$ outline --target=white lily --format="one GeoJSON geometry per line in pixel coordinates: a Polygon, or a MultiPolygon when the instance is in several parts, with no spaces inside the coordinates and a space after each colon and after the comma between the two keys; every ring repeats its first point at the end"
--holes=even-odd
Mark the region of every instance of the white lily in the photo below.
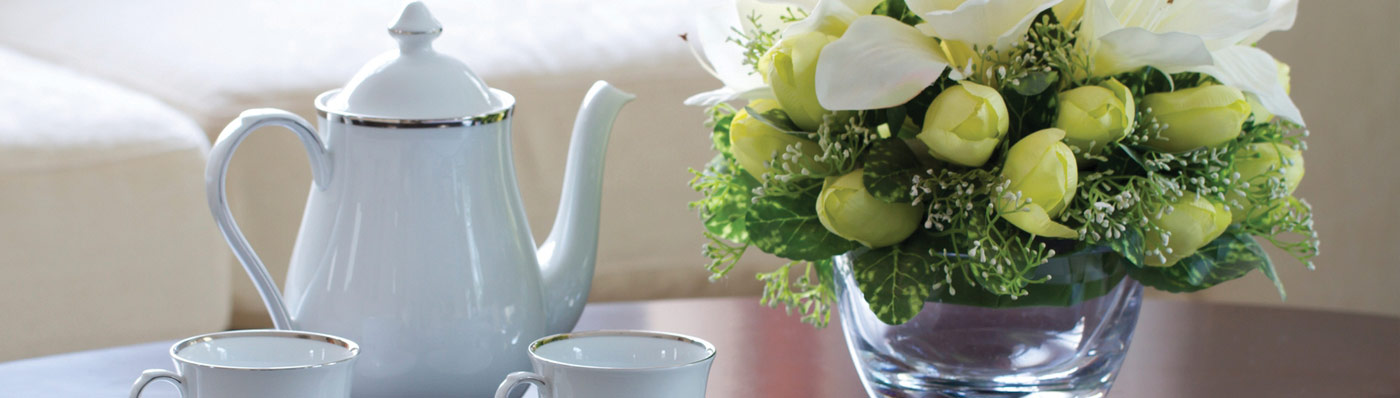
{"type": "Polygon", "coordinates": [[[739,31],[752,36],[757,30],[749,16],[758,16],[761,27],[766,30],[783,30],[791,23],[783,22],[780,17],[787,14],[789,8],[806,11],[812,8],[811,2],[766,2],[755,0],[727,0],[709,4],[699,9],[696,33],[694,37],[703,56],[692,46],[692,51],[703,68],[723,83],[724,87],[694,95],[685,100],[685,105],[709,106],[736,99],[772,98],[772,92],[751,65],[744,65],[745,48],[729,40],[739,31]]]}
{"type": "Polygon", "coordinates": [[[1301,114],[1278,82],[1276,62],[1267,53],[1251,45],[1270,31],[1290,29],[1296,14],[1297,0],[1087,0],[1079,36],[1093,58],[1092,75],[1107,76],[1151,66],[1170,73],[1193,71],[1208,74],[1225,84],[1257,96],[1264,107],[1278,116],[1302,124],[1301,114]]]}
{"type": "Polygon", "coordinates": [[[1193,67],[1190,70],[1210,75],[1226,85],[1235,87],[1246,93],[1253,94],[1267,111],[1279,117],[1301,125],[1305,125],[1301,112],[1289,96],[1283,82],[1279,77],[1278,62],[1269,54],[1253,45],[1271,31],[1290,30],[1296,18],[1297,0],[1271,0],[1267,10],[1268,19],[1262,24],[1248,31],[1244,39],[1230,46],[1212,51],[1213,64],[1193,67]]]}
{"type": "Polygon", "coordinates": [[[1267,0],[1089,0],[1086,5],[1079,35],[1094,60],[1093,75],[1108,76],[1137,69],[1149,65],[1170,72],[1179,72],[1191,67],[1212,64],[1211,51],[1233,45],[1246,37],[1253,28],[1263,25],[1267,19],[1265,11],[1267,0]]]}
{"type": "Polygon", "coordinates": [[[951,40],[984,47],[990,46],[999,51],[1007,49],[1021,40],[1038,14],[1062,2],[1062,0],[905,0],[908,7],[927,22],[917,25],[920,30],[929,35],[945,40],[951,40]]]}
{"type": "Polygon", "coordinates": [[[906,0],[906,5],[927,22],[914,27],[885,16],[863,16],[852,22],[841,38],[828,45],[821,54],[816,73],[817,98],[824,108],[831,110],[851,110],[885,108],[905,103],[935,81],[950,64],[942,43],[956,43],[1006,49],[1021,40],[1037,14],[1059,3],[1062,0],[906,0]]]}

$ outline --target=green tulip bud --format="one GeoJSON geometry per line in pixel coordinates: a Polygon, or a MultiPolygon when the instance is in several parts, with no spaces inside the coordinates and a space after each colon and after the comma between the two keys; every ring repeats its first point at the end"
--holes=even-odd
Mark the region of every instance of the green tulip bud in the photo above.
{"type": "Polygon", "coordinates": [[[815,76],[818,58],[824,47],[838,38],[818,31],[812,31],[785,37],[774,44],[759,60],[760,72],[764,74],[764,80],[770,85],[777,100],[786,111],[793,122],[803,131],[815,131],[822,122],[822,116],[830,112],[820,106],[816,95],[815,76]]]}
{"type": "Polygon", "coordinates": [[[820,194],[817,200],[817,214],[822,225],[834,234],[872,248],[884,247],[901,242],[917,229],[921,220],[922,212],[919,207],[905,203],[887,203],[869,194],[863,184],[863,173],[860,168],[845,175],[837,177],[829,177],[825,180],[820,194]]]}
{"type": "Polygon", "coordinates": [[[1146,256],[1145,263],[1150,266],[1165,267],[1173,265],[1182,259],[1188,257],[1204,246],[1222,235],[1231,222],[1231,212],[1224,204],[1193,195],[1188,195],[1180,198],[1166,209],[1151,223],[1161,230],[1161,233],[1147,233],[1144,239],[1146,256]]]}
{"type": "Polygon", "coordinates": [[[1227,196],[1233,216],[1233,222],[1238,223],[1250,218],[1258,205],[1278,200],[1284,200],[1295,191],[1304,175],[1304,164],[1302,154],[1294,148],[1285,145],[1272,143],[1252,143],[1235,156],[1235,170],[1239,175],[1239,180],[1248,184],[1244,194],[1232,192],[1227,196]],[[1253,202],[1262,199],[1264,203],[1253,202]],[[1274,192],[1281,188],[1283,192],[1274,192]]]}
{"type": "Polygon", "coordinates": [[[1209,85],[1169,92],[1150,94],[1144,98],[1144,105],[1156,122],[1163,125],[1158,137],[1148,142],[1148,146],[1167,152],[1184,152],[1204,147],[1215,146],[1236,138],[1241,132],[1242,124],[1251,113],[1251,108],[1241,91],[1232,87],[1217,85],[1209,85]]]}
{"type": "MultiPolygon", "coordinates": [[[[731,121],[729,135],[731,153],[742,168],[762,182],[777,169],[787,168],[799,173],[803,168],[815,173],[826,173],[827,167],[814,159],[822,154],[818,143],[790,134],[750,116],[747,109],[741,109],[731,121]],[[795,155],[783,156],[790,153],[795,155]]],[[[764,113],[778,109],[778,104],[774,100],[758,99],[750,102],[747,108],[764,113]]]]}
{"type": "Polygon", "coordinates": [[[1064,142],[1086,154],[1096,154],[1107,146],[1117,142],[1127,135],[1132,129],[1136,112],[1131,91],[1117,80],[1111,79],[1098,86],[1083,86],[1062,92],[1058,96],[1059,107],[1054,126],[1066,132],[1064,142]]]}
{"type": "Polygon", "coordinates": [[[1025,231],[1035,235],[1070,239],[1078,237],[1078,232],[1050,219],[1063,211],[1074,197],[1077,186],[1077,162],[1069,146],[1060,141],[1067,135],[1063,130],[1050,128],[1036,132],[1018,141],[1008,150],[1001,174],[1009,183],[1004,196],[997,201],[998,210],[1003,218],[1025,231]]]}
{"type": "Polygon", "coordinates": [[[935,97],[927,110],[923,127],[917,138],[929,147],[929,153],[935,158],[964,166],[979,167],[987,161],[1009,129],[1009,115],[1003,98],[994,88],[963,80],[959,85],[950,87],[935,97]]]}

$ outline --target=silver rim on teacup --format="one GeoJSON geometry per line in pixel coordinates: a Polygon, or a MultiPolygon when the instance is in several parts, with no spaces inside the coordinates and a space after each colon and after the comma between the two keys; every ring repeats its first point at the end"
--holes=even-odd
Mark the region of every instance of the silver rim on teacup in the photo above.
{"type": "Polygon", "coordinates": [[[326,118],[327,122],[373,127],[396,129],[443,128],[492,124],[509,119],[515,106],[515,100],[512,95],[502,90],[490,88],[492,95],[499,99],[502,105],[498,108],[483,114],[453,118],[409,119],[365,115],[329,110],[327,104],[331,97],[339,93],[342,89],[333,89],[318,95],[314,102],[319,117],[326,118]]]}
{"type": "Polygon", "coordinates": [[[280,330],[263,330],[245,330],[218,332],[191,337],[174,344],[169,350],[171,357],[180,362],[202,367],[216,369],[261,371],[272,370],[285,370],[315,368],[334,365],[350,361],[358,356],[359,348],[357,344],[351,341],[340,337],[312,332],[280,330]],[[346,358],[317,364],[273,367],[244,367],[208,364],[191,360],[178,354],[179,351],[194,345],[220,339],[234,337],[283,337],[308,340],[327,343],[347,349],[349,354],[346,358]]]}
{"type": "Polygon", "coordinates": [[[585,369],[618,369],[613,367],[603,367],[562,362],[542,357],[536,354],[536,349],[544,345],[579,337],[610,336],[629,336],[654,338],[678,341],[696,345],[704,348],[706,353],[704,357],[687,363],[661,366],[649,367],[625,368],[630,370],[674,369],[703,363],[715,357],[717,349],[709,342],[696,337],[675,333],[639,330],[596,330],[590,331],[564,333],[544,337],[536,340],[529,345],[528,352],[532,358],[561,366],[585,369]]]}

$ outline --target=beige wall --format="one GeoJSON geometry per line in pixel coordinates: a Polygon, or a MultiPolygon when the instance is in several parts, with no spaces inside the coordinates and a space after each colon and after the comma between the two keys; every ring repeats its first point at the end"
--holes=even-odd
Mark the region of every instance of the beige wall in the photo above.
{"type": "Polygon", "coordinates": [[[1400,26],[1400,0],[1352,0],[1337,1],[1301,0],[1297,23],[1291,31],[1274,33],[1261,42],[1261,47],[1292,66],[1292,97],[1302,110],[1311,134],[1305,156],[1306,174],[1297,194],[1314,205],[1317,229],[1323,242],[1315,271],[1307,271],[1290,258],[1271,251],[1288,291],[1288,300],[1281,304],[1270,281],[1258,274],[1186,297],[1195,300],[1215,300],[1400,315],[1400,216],[1395,198],[1400,197],[1400,132],[1396,127],[1400,117],[1400,26]]]}

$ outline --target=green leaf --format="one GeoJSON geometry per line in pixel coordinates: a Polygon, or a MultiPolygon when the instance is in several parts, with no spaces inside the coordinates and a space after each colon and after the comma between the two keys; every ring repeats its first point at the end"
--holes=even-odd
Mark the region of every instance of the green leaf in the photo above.
{"type": "Polygon", "coordinates": [[[884,15],[895,19],[910,25],[916,25],[922,21],[916,14],[909,10],[904,0],[887,0],[876,6],[871,15],[884,15]]]}
{"type": "Polygon", "coordinates": [[[773,109],[766,112],[758,112],[754,109],[746,106],[744,110],[751,118],[771,127],[788,134],[798,135],[802,137],[807,137],[807,133],[799,130],[784,111],[780,109],[773,109]]]}
{"type": "Polygon", "coordinates": [[[701,205],[700,217],[707,231],[733,242],[742,243],[748,241],[748,234],[746,230],[746,215],[752,199],[752,190],[761,184],[742,170],[732,167],[732,161],[717,155],[707,166],[702,176],[708,189],[706,197],[696,203],[701,205]]]}
{"type": "MultiPolygon", "coordinates": [[[[885,124],[892,135],[897,136],[905,134],[904,129],[905,121],[907,118],[907,111],[903,105],[885,109],[885,124]]],[[[888,136],[883,136],[883,138],[888,138],[888,136]]]]}
{"type": "Polygon", "coordinates": [[[833,258],[825,258],[825,259],[814,261],[812,262],[816,271],[816,276],[819,280],[820,284],[824,286],[828,289],[834,292],[835,291],[834,270],[834,262],[833,258]]]}
{"type": "Polygon", "coordinates": [[[1009,82],[1009,86],[1018,93],[1024,96],[1034,96],[1046,91],[1050,86],[1057,82],[1059,75],[1057,72],[1039,70],[1028,73],[1023,77],[1017,78],[1009,82]]]}
{"type": "Polygon", "coordinates": [[[853,261],[853,274],[866,301],[871,309],[880,320],[888,324],[902,324],[918,314],[932,290],[932,285],[937,281],[932,265],[933,259],[923,245],[913,242],[928,234],[916,233],[915,237],[907,240],[898,245],[869,250],[858,254],[853,261]]]}
{"type": "Polygon", "coordinates": [[[913,184],[913,177],[919,172],[920,164],[915,155],[903,141],[897,138],[874,141],[866,152],[863,174],[863,183],[867,191],[879,200],[889,203],[910,203],[913,199],[910,193],[913,184]]]}
{"type": "Polygon", "coordinates": [[[732,154],[730,146],[729,131],[734,115],[731,113],[714,120],[714,126],[712,130],[711,137],[715,149],[721,153],[726,158],[732,159],[732,154]]]}
{"type": "Polygon", "coordinates": [[[802,193],[792,196],[767,195],[760,197],[750,205],[746,217],[746,227],[751,243],[763,251],[780,257],[795,260],[817,261],[861,247],[858,243],[844,239],[832,233],[822,225],[816,213],[817,189],[810,189],[802,193]]]}
{"type": "Polygon", "coordinates": [[[1151,172],[1155,170],[1147,165],[1147,164],[1135,150],[1125,144],[1117,143],[1116,146],[1140,167],[1144,170],[1151,172]]]}
{"type": "Polygon", "coordinates": [[[1129,228],[1122,232],[1122,236],[1113,240],[1107,241],[1106,244],[1109,248],[1120,255],[1131,264],[1135,266],[1141,266],[1145,264],[1144,253],[1144,247],[1141,232],[1135,228],[1129,228]]]}
{"type": "Polygon", "coordinates": [[[907,140],[916,138],[921,131],[921,127],[911,118],[908,112],[909,104],[888,108],[886,112],[886,123],[893,136],[898,138],[907,140]]]}
{"type": "Polygon", "coordinates": [[[1232,227],[1225,234],[1201,248],[1194,254],[1168,267],[1142,267],[1129,270],[1132,276],[1145,285],[1165,291],[1178,293],[1202,290],[1243,276],[1269,262],[1268,256],[1250,235],[1239,232],[1238,227],[1232,227]]]}
{"type": "Polygon", "coordinates": [[[1275,286],[1281,301],[1286,301],[1286,292],[1283,284],[1280,278],[1278,278],[1276,270],[1272,262],[1266,256],[1258,268],[1265,274],[1267,278],[1271,280],[1275,286]]]}

